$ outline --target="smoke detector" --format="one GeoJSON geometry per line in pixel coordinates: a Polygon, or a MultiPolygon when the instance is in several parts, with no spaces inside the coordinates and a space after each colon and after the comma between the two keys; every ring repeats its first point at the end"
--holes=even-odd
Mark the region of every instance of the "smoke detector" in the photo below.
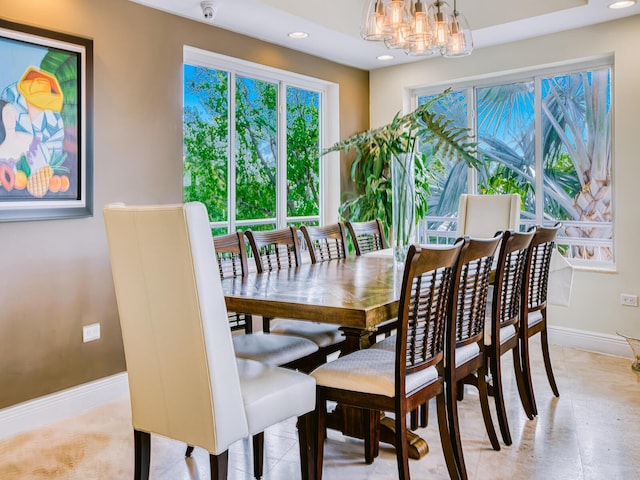
{"type": "Polygon", "coordinates": [[[203,15],[206,20],[211,20],[214,18],[216,13],[216,9],[213,1],[203,1],[199,4],[201,5],[203,15]]]}

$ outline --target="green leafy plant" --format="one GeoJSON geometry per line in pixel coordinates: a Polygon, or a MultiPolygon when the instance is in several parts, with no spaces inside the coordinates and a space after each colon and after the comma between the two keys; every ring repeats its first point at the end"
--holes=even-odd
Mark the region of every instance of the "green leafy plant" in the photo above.
{"type": "Polygon", "coordinates": [[[463,161],[470,166],[477,167],[476,146],[469,134],[468,129],[455,126],[451,120],[433,110],[432,106],[443,97],[450,93],[450,88],[418,107],[412,113],[402,116],[398,113],[389,124],[359,133],[335,144],[322,153],[336,152],[356,152],[349,171],[354,184],[355,192],[350,192],[339,208],[341,219],[353,221],[365,221],[380,217],[388,232],[392,222],[392,201],[391,164],[394,156],[413,155],[415,172],[415,198],[416,222],[427,214],[427,200],[429,196],[429,173],[425,166],[427,153],[456,161],[463,161]]]}

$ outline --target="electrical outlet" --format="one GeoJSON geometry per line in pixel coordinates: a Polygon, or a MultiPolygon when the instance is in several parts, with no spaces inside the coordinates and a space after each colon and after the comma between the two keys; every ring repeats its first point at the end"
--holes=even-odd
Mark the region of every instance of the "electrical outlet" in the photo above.
{"type": "Polygon", "coordinates": [[[621,294],[620,297],[620,301],[621,305],[625,306],[638,307],[638,297],[637,295],[629,294],[621,294]]]}
{"type": "Polygon", "coordinates": [[[89,325],[83,326],[83,343],[85,343],[96,340],[100,339],[100,324],[98,323],[89,325]]]}

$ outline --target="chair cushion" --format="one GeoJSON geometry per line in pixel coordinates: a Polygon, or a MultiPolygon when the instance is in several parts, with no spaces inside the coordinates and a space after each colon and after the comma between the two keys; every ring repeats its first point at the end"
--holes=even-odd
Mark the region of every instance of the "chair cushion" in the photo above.
{"type": "Polygon", "coordinates": [[[383,339],[383,340],[371,345],[370,349],[380,349],[385,350],[391,352],[395,352],[396,346],[396,341],[397,335],[392,335],[383,339]]]}
{"type": "Polygon", "coordinates": [[[469,361],[478,356],[480,351],[480,347],[477,342],[476,342],[460,347],[456,348],[456,367],[457,367],[469,361]]]}
{"type": "Polygon", "coordinates": [[[250,360],[242,359],[236,359],[240,380],[240,384],[250,435],[264,431],[268,427],[291,417],[297,417],[315,409],[315,381],[313,377],[299,372],[283,368],[271,366],[250,360]]]}
{"type": "Polygon", "coordinates": [[[305,338],[312,341],[320,347],[326,347],[340,342],[345,339],[344,333],[340,330],[338,325],[331,324],[288,319],[273,319],[270,324],[270,333],[290,335],[305,338]]]}
{"type": "Polygon", "coordinates": [[[282,335],[274,335],[257,333],[253,334],[233,335],[233,344],[236,358],[255,360],[273,366],[283,365],[298,359],[305,357],[318,351],[319,349],[317,345],[309,340],[298,337],[282,335]]]}
{"type": "MultiPolygon", "coordinates": [[[[507,325],[509,326],[502,327],[500,331],[500,343],[503,344],[508,340],[516,335],[515,325],[507,325]]],[[[491,323],[488,318],[485,323],[485,327],[484,338],[485,345],[492,345],[491,323]]]]}
{"type": "Polygon", "coordinates": [[[531,326],[536,324],[542,321],[544,319],[540,310],[536,311],[530,312],[528,315],[528,326],[531,326]]]}
{"type": "MultiPolygon", "coordinates": [[[[456,349],[456,367],[474,358],[478,355],[480,348],[476,342],[456,349]]],[[[370,349],[379,349],[395,353],[396,343],[396,335],[392,335],[377,343],[371,346],[370,349]]]]}
{"type": "MultiPolygon", "coordinates": [[[[380,394],[391,398],[395,396],[395,353],[386,350],[369,348],[364,350],[360,350],[339,358],[319,367],[310,374],[315,377],[317,385],[365,393],[380,394]]],[[[434,366],[406,376],[406,391],[410,392],[418,388],[431,383],[437,379],[438,375],[434,366]]]]}

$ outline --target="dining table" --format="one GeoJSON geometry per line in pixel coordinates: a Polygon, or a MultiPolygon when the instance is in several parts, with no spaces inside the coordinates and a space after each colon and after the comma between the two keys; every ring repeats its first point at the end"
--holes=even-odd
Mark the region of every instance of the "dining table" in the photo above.
{"type": "MultiPolygon", "coordinates": [[[[346,338],[340,355],[364,348],[368,348],[374,339],[378,325],[397,317],[404,265],[400,262],[396,262],[390,252],[382,252],[311,264],[304,263],[298,267],[223,279],[222,286],[228,310],[254,315],[339,324],[346,338]]],[[[360,410],[339,405],[327,421],[327,426],[339,430],[349,437],[364,438],[360,410]]],[[[408,431],[407,438],[410,458],[421,458],[429,451],[425,440],[413,432],[408,431]]],[[[392,420],[383,418],[380,433],[380,442],[395,444],[392,420]]]]}

